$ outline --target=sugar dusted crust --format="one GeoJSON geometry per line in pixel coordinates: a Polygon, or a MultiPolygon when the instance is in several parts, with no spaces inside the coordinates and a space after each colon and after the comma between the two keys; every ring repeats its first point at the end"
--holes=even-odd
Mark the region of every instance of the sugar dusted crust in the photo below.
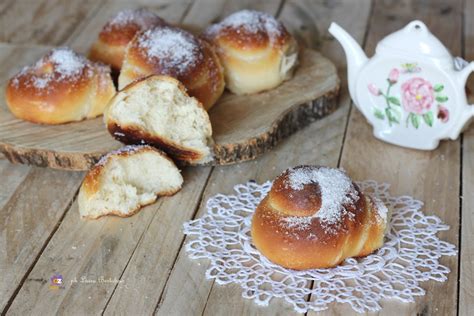
{"type": "Polygon", "coordinates": [[[379,209],[370,197],[365,196],[343,171],[330,168],[310,166],[299,166],[286,171],[276,179],[269,193],[258,206],[253,216],[251,233],[254,244],[267,258],[276,263],[285,267],[298,270],[333,267],[349,257],[356,257],[368,255],[382,246],[387,223],[381,219],[379,209]]]}
{"type": "Polygon", "coordinates": [[[110,45],[127,45],[137,33],[156,26],[162,26],[167,25],[167,22],[154,13],[143,8],[140,9],[120,11],[105,24],[99,35],[99,40],[110,45]]]}
{"type": "Polygon", "coordinates": [[[124,58],[127,45],[134,37],[138,33],[153,27],[167,25],[166,21],[162,19],[154,13],[145,9],[137,9],[133,10],[125,10],[119,12],[106,23],[99,34],[97,39],[92,46],[89,53],[89,58],[96,61],[100,61],[111,66],[116,72],[120,70],[124,58]]]}
{"type": "Polygon", "coordinates": [[[90,79],[94,76],[97,70],[101,71],[103,66],[93,64],[84,57],[79,55],[67,48],[58,48],[49,52],[32,65],[23,67],[21,71],[11,78],[9,82],[9,89],[19,91],[33,95],[41,96],[52,95],[63,91],[72,85],[79,87],[86,85],[90,79]]]}
{"type": "Polygon", "coordinates": [[[6,88],[6,98],[7,104],[12,113],[19,118],[37,123],[52,124],[58,124],[90,118],[101,115],[107,103],[116,92],[110,74],[110,69],[103,64],[91,62],[84,57],[67,48],[55,48],[35,63],[25,67],[13,77],[9,81],[6,88]]]}
{"type": "Polygon", "coordinates": [[[141,33],[134,38],[128,46],[119,80],[119,87],[123,88],[131,82],[153,74],[170,76],[182,82],[190,95],[197,98],[203,105],[206,110],[210,109],[222,94],[224,89],[224,71],[217,55],[208,43],[181,29],[166,26],[153,28],[141,33]]]}
{"type": "Polygon", "coordinates": [[[138,53],[141,58],[147,62],[147,64],[153,65],[155,71],[160,74],[176,77],[184,76],[189,73],[195,73],[203,63],[204,59],[204,54],[199,39],[195,37],[191,34],[183,30],[172,27],[155,27],[140,34],[134,39],[130,45],[129,50],[138,53]]]}
{"type": "Polygon", "coordinates": [[[230,15],[219,23],[212,25],[206,29],[203,36],[211,41],[220,42],[227,46],[230,46],[241,49],[255,49],[262,48],[266,49],[268,46],[277,47],[282,47],[287,44],[291,36],[286,29],[284,25],[269,14],[262,12],[250,10],[242,10],[230,15]]]}
{"type": "Polygon", "coordinates": [[[284,81],[292,77],[295,68],[298,62],[298,46],[296,41],[286,29],[283,24],[267,13],[248,10],[244,10],[234,13],[222,21],[209,27],[202,36],[212,44],[219,56],[224,69],[226,87],[235,94],[252,94],[275,88],[284,81]]]}

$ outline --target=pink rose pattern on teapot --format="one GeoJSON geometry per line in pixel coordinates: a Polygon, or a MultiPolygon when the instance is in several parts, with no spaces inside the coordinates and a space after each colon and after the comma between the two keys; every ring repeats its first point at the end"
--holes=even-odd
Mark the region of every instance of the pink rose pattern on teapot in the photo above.
{"type": "Polygon", "coordinates": [[[410,124],[415,128],[418,129],[422,121],[431,128],[434,122],[435,117],[443,123],[446,123],[449,119],[449,109],[442,104],[448,101],[448,97],[443,94],[444,86],[441,84],[432,85],[429,81],[419,76],[413,77],[403,82],[400,87],[400,98],[392,94],[392,89],[398,84],[401,75],[418,73],[423,70],[414,63],[401,64],[401,70],[394,68],[390,71],[387,80],[388,85],[385,92],[372,83],[368,85],[368,89],[371,94],[378,97],[381,96],[385,101],[385,107],[381,109],[377,107],[373,109],[374,116],[381,120],[387,119],[390,126],[393,124],[400,124],[403,111],[407,113],[406,122],[406,127],[410,124]]]}
{"type": "Polygon", "coordinates": [[[414,77],[403,83],[401,87],[402,95],[402,101],[403,107],[406,112],[419,114],[423,114],[427,113],[430,109],[434,101],[434,93],[433,88],[430,82],[420,77],[414,77]]]}

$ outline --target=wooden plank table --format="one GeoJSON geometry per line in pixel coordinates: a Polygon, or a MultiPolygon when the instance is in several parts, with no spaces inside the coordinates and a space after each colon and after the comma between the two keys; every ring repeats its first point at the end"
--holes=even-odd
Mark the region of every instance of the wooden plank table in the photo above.
{"type": "MultiPolygon", "coordinates": [[[[0,82],[4,82],[23,65],[34,60],[51,47],[67,44],[80,52],[86,53],[99,29],[109,17],[124,8],[148,7],[170,21],[197,30],[239,9],[250,8],[266,11],[279,17],[303,44],[319,50],[337,65],[342,82],[340,110],[300,131],[257,160],[233,166],[190,168],[184,170],[185,185],[182,191],[173,197],[160,199],[131,218],[106,217],[95,221],[81,221],[77,210],[76,195],[84,174],[12,164],[0,156],[0,311],[5,314],[18,315],[35,314],[42,315],[59,314],[76,315],[95,314],[228,315],[255,314],[259,315],[294,314],[290,306],[282,300],[274,300],[265,309],[242,297],[238,285],[221,286],[205,279],[206,262],[190,261],[184,250],[183,222],[206,213],[205,200],[217,193],[231,193],[234,185],[252,179],[261,182],[271,179],[288,167],[300,164],[316,164],[343,167],[357,180],[370,179],[390,183],[393,195],[408,194],[425,202],[424,212],[438,216],[452,228],[438,235],[458,247],[459,255],[440,259],[451,270],[447,283],[427,282],[422,284],[428,294],[410,305],[396,301],[383,303],[382,315],[472,315],[474,310],[474,214],[474,173],[474,127],[468,128],[458,141],[445,141],[434,151],[424,152],[400,148],[383,143],[372,137],[370,127],[360,113],[352,107],[347,91],[345,58],[341,46],[326,32],[330,22],[336,21],[345,28],[372,54],[378,40],[416,18],[423,20],[454,54],[470,60],[474,59],[474,0],[435,1],[341,0],[328,1],[276,0],[242,1],[220,0],[116,0],[97,1],[81,0],[3,0],[0,4],[0,82]],[[55,273],[61,273],[66,281],[63,291],[49,290],[49,278],[55,273]],[[73,279],[96,280],[100,277],[118,281],[91,284],[67,282],[73,279]]],[[[323,315],[344,315],[353,313],[347,305],[335,304],[323,315]]]]}

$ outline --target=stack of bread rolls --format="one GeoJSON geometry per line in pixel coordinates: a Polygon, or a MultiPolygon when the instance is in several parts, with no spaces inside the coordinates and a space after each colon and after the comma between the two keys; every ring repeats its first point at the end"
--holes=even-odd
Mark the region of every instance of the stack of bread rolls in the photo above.
{"type": "MultiPolygon", "coordinates": [[[[12,113],[19,118],[37,123],[54,124],[65,123],[95,117],[102,114],[108,104],[114,105],[119,98],[130,94],[135,95],[139,89],[156,84],[157,79],[150,79],[151,75],[167,76],[178,80],[175,89],[178,100],[183,92],[196,99],[199,104],[196,108],[203,108],[208,111],[215,104],[222,94],[226,85],[231,92],[239,94],[257,93],[275,87],[290,77],[297,62],[297,46],[295,40],[282,24],[269,14],[248,10],[239,11],[205,30],[202,36],[196,36],[184,30],[169,24],[154,13],[145,9],[123,10],[106,22],[90,50],[89,57],[94,63],[66,48],[54,50],[33,65],[24,69],[11,80],[7,88],[7,103],[12,113]],[[119,95],[110,102],[116,92],[112,83],[110,69],[100,64],[106,64],[119,73],[118,80],[119,95]],[[140,81],[151,81],[143,84],[135,84],[140,81]]],[[[193,130],[192,126],[185,126],[195,120],[171,120],[181,128],[166,127],[167,130],[175,130],[178,135],[166,135],[167,140],[153,141],[149,136],[157,133],[152,124],[134,124],[132,130],[127,119],[134,116],[129,113],[127,115],[105,116],[105,122],[113,137],[127,144],[138,144],[149,143],[163,150],[181,162],[196,164],[208,163],[212,158],[212,142],[208,140],[212,132],[209,122],[203,125],[204,141],[192,145],[190,150],[189,139],[185,141],[179,132],[193,130]],[[188,154],[177,154],[177,147],[188,154]]],[[[149,115],[136,109],[126,108],[137,116],[149,115]]],[[[160,98],[165,96],[149,93],[147,98],[160,98]]],[[[140,104],[150,103],[152,99],[142,99],[140,104]]],[[[168,117],[176,116],[170,113],[168,117]]]]}
{"type": "MultiPolygon", "coordinates": [[[[105,214],[126,216],[165,191],[157,188],[145,193],[135,178],[148,172],[132,166],[136,163],[150,161],[169,171],[174,163],[164,156],[169,156],[180,164],[206,164],[213,160],[212,127],[207,113],[222,95],[226,85],[232,93],[242,94],[255,93],[274,88],[290,77],[297,62],[297,43],[283,25],[270,15],[261,12],[246,10],[235,13],[221,22],[211,26],[198,36],[171,25],[154,13],[145,9],[120,11],[106,22],[89,52],[88,59],[67,48],[54,49],[34,64],[23,69],[9,81],[6,92],[7,105],[16,117],[36,123],[61,124],[95,117],[103,114],[106,126],[112,136],[128,145],[150,145],[162,151],[154,152],[149,147],[136,149],[130,147],[110,155],[92,169],[81,188],[80,211],[83,218],[96,218],[105,214]],[[111,72],[118,74],[118,94],[113,84],[111,72]],[[135,202],[121,209],[120,202],[129,198],[135,202]],[[107,191],[109,187],[114,187],[114,192],[107,191]],[[145,156],[157,159],[143,160],[145,156]]],[[[173,184],[172,193],[181,187],[173,184]]]]}

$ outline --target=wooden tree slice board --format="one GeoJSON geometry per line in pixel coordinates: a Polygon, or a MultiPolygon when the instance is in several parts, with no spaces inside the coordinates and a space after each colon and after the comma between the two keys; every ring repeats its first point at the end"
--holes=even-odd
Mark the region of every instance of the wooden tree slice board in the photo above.
{"type": "MultiPolygon", "coordinates": [[[[339,89],[339,81],[335,66],[327,59],[317,52],[307,49],[301,52],[299,65],[293,78],[272,90],[253,95],[239,96],[226,93],[212,109],[209,113],[213,129],[213,135],[215,142],[215,159],[212,164],[229,164],[252,159],[275,146],[280,140],[313,121],[321,118],[335,110],[337,106],[336,100],[339,89]]],[[[60,125],[39,125],[17,119],[9,112],[2,94],[0,101],[0,149],[10,161],[60,169],[79,170],[87,170],[104,154],[123,145],[117,141],[107,132],[101,116],[95,119],[60,125]]],[[[1,78],[5,84],[7,78],[1,78]]]]}

